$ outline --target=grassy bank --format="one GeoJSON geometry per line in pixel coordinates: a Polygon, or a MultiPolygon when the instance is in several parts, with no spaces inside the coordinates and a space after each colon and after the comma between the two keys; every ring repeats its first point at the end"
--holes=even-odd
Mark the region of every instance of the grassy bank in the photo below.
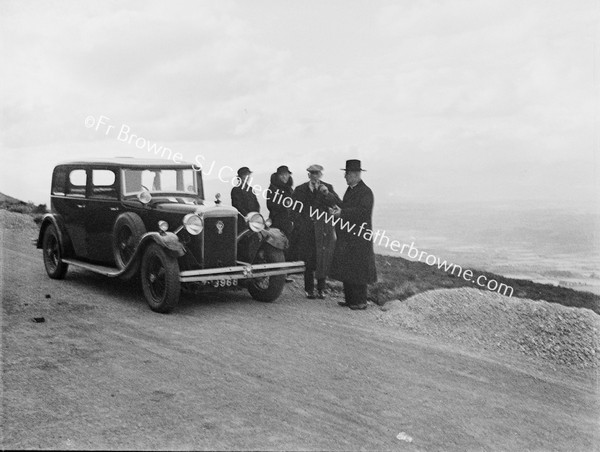
{"type": "MultiPolygon", "coordinates": [[[[373,302],[382,305],[391,300],[402,300],[416,294],[430,290],[464,287],[480,288],[475,284],[462,278],[421,262],[413,262],[399,257],[376,255],[379,282],[369,287],[369,297],[373,302]]],[[[586,308],[600,314],[600,296],[586,292],[576,291],[572,289],[537,283],[527,280],[508,278],[488,272],[472,270],[475,278],[479,275],[485,275],[489,280],[493,279],[514,289],[513,297],[542,300],[567,306],[586,308]]],[[[334,284],[333,288],[339,290],[342,284],[334,284]]]]}

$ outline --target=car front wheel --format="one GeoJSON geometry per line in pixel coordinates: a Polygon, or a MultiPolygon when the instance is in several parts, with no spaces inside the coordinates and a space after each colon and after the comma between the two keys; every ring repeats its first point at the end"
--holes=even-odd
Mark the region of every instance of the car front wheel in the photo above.
{"type": "Polygon", "coordinates": [[[62,261],[59,237],[56,229],[54,225],[49,225],[44,232],[43,239],[43,258],[46,271],[50,278],[55,279],[63,279],[67,273],[68,265],[62,261]]]}
{"type": "MultiPolygon", "coordinates": [[[[285,285],[285,275],[277,275],[269,277],[256,278],[249,281],[248,290],[252,297],[256,300],[264,302],[271,302],[277,299],[280,295],[285,285]]],[[[266,244],[258,253],[257,260],[256,258],[254,264],[265,263],[273,263],[286,262],[283,251],[275,248],[270,245],[266,244]]]]}
{"type": "Polygon", "coordinates": [[[166,313],[172,310],[178,302],[180,294],[180,286],[179,266],[176,258],[166,253],[164,249],[155,243],[151,243],[143,254],[140,272],[142,287],[147,303],[153,311],[161,313],[166,313]]]}

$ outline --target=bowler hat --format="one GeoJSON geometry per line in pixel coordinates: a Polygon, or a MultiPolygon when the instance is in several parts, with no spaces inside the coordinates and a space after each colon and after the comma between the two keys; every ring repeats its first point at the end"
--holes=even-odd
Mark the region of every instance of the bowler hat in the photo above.
{"type": "Polygon", "coordinates": [[[283,165],[278,167],[276,172],[279,174],[287,173],[292,174],[292,173],[286,165],[283,165]]]}
{"type": "Polygon", "coordinates": [[[356,159],[346,160],[346,168],[345,168],[341,170],[349,172],[354,171],[367,171],[361,168],[361,161],[356,159]]]}
{"type": "Polygon", "coordinates": [[[316,164],[310,165],[307,169],[308,172],[322,172],[324,168],[323,167],[323,166],[316,164]]]}
{"type": "Polygon", "coordinates": [[[240,178],[248,174],[250,174],[253,172],[247,167],[242,167],[238,169],[237,174],[240,178]]]}

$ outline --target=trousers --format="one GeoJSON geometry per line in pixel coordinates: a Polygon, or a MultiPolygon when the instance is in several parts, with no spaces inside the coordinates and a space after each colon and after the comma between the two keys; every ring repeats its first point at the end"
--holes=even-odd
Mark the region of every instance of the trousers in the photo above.
{"type": "MultiPolygon", "coordinates": [[[[315,287],[314,282],[315,274],[315,270],[311,270],[307,269],[304,275],[304,286],[306,292],[313,292],[315,287]]],[[[326,288],[326,278],[317,278],[317,290],[324,291],[326,288]]]]}

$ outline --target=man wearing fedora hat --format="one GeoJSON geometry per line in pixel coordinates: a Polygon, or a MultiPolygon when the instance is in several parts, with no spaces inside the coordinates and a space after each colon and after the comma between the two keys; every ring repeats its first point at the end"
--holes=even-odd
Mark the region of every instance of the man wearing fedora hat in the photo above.
{"type": "Polygon", "coordinates": [[[291,199],[293,194],[293,182],[292,173],[286,165],[282,165],[277,168],[276,172],[271,175],[269,188],[267,191],[267,207],[270,213],[270,218],[272,222],[272,226],[281,230],[289,238],[291,235],[293,224],[291,218],[291,207],[285,207],[284,202],[287,198],[291,199]]]}
{"type": "Polygon", "coordinates": [[[373,242],[360,235],[357,230],[372,230],[372,214],[374,202],[373,192],[362,180],[362,170],[360,160],[346,160],[345,176],[348,188],[344,195],[341,206],[334,210],[334,215],[343,220],[336,224],[337,239],[332,264],[331,277],[342,282],[344,287],[345,302],[339,302],[340,305],[349,307],[354,310],[367,309],[367,285],[377,281],[373,242]],[[340,223],[349,224],[351,229],[340,227],[340,223]]]}
{"type": "MultiPolygon", "coordinates": [[[[252,172],[248,167],[242,167],[238,170],[237,175],[240,183],[233,188],[231,192],[232,206],[235,207],[245,218],[249,212],[260,212],[260,206],[257,198],[249,184],[248,180],[252,172]]],[[[242,218],[238,216],[238,232],[239,232],[246,228],[246,222],[242,218]]]]}

